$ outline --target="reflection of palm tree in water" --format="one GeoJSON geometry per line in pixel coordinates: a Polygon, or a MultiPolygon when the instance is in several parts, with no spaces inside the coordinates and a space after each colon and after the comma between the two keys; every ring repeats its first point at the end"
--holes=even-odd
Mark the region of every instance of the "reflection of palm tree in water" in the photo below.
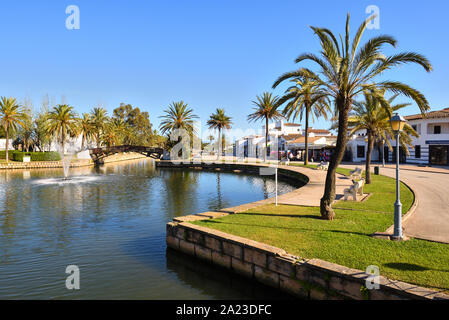
{"type": "Polygon", "coordinates": [[[7,190],[4,194],[4,202],[3,209],[0,213],[2,217],[3,223],[0,225],[2,233],[6,236],[11,237],[15,234],[16,224],[17,221],[16,216],[17,210],[20,202],[18,198],[18,192],[13,192],[12,187],[11,190],[7,190]]]}
{"type": "Polygon", "coordinates": [[[217,203],[219,208],[222,208],[222,203],[221,186],[221,178],[220,173],[217,173],[217,203]]]}
{"type": "Polygon", "coordinates": [[[222,174],[218,172],[216,174],[216,181],[217,185],[216,190],[216,197],[212,198],[208,201],[208,206],[209,210],[219,210],[228,207],[232,206],[231,205],[226,199],[223,199],[222,188],[221,189],[222,178],[222,174]]]}
{"type": "Polygon", "coordinates": [[[195,190],[198,184],[198,178],[199,174],[191,171],[180,171],[176,170],[160,170],[161,176],[165,178],[164,182],[166,186],[165,190],[167,202],[166,203],[168,208],[167,212],[171,212],[174,217],[195,213],[196,205],[196,201],[195,190]]]}
{"type": "Polygon", "coordinates": [[[269,192],[267,184],[267,180],[266,178],[262,178],[263,184],[263,189],[264,199],[270,198],[269,197],[269,192]]]}

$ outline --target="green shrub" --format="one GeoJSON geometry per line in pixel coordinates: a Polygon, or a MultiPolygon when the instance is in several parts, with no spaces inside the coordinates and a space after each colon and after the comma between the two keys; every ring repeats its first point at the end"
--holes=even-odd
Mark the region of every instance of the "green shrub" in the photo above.
{"type": "Polygon", "coordinates": [[[30,161],[57,161],[61,160],[61,155],[57,152],[17,152],[13,153],[13,160],[16,161],[22,162],[23,161],[23,157],[26,155],[31,157],[30,161]]]}
{"type": "MultiPolygon", "coordinates": [[[[8,150],[8,153],[9,157],[8,157],[11,161],[13,158],[13,154],[21,151],[15,150],[8,150]]],[[[4,150],[0,151],[0,159],[6,159],[6,152],[7,151],[4,150]]]]}

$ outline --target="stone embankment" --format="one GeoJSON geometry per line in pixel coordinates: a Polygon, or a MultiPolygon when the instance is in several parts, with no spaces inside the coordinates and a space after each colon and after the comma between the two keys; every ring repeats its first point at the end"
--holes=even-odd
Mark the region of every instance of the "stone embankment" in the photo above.
{"type": "MultiPolygon", "coordinates": [[[[0,164],[0,170],[29,169],[59,168],[63,168],[62,161],[47,161],[25,162],[17,162],[11,161],[7,163],[2,161],[0,164]]],[[[139,159],[143,158],[147,158],[146,156],[138,153],[124,153],[122,154],[118,154],[105,158],[105,163],[109,163],[123,161],[139,159]]],[[[89,159],[74,159],[70,164],[70,168],[74,168],[90,166],[94,165],[93,161],[89,159]]]]}

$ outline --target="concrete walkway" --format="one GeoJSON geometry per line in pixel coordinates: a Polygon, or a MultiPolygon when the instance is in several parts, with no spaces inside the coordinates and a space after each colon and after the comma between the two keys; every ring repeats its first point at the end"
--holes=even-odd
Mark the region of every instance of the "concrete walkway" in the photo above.
{"type": "MultiPolygon", "coordinates": [[[[422,239],[441,242],[449,243],[449,170],[442,168],[434,168],[420,167],[409,165],[401,165],[400,180],[407,184],[416,192],[418,200],[418,206],[415,212],[403,225],[404,233],[409,236],[422,239]]],[[[380,167],[380,174],[395,178],[395,169],[393,165],[388,165],[385,167],[380,167]]],[[[340,167],[350,168],[354,168],[356,164],[342,164],[340,167]]],[[[364,164],[357,164],[360,167],[364,168],[364,164]]]]}
{"type": "MultiPolygon", "coordinates": [[[[281,167],[285,167],[291,170],[299,172],[309,177],[309,183],[305,186],[287,194],[282,195],[278,197],[278,204],[310,206],[320,206],[320,200],[323,195],[325,182],[327,171],[294,166],[279,166],[281,167]]],[[[336,192],[336,200],[340,200],[344,195],[344,189],[349,187],[352,183],[350,179],[337,173],[336,192]]]]}
{"type": "MultiPolygon", "coordinates": [[[[318,207],[320,206],[320,200],[323,195],[326,175],[327,171],[312,169],[304,167],[294,166],[279,165],[279,168],[283,168],[301,173],[309,178],[309,182],[304,186],[291,192],[278,196],[278,204],[307,206],[318,207]]],[[[256,207],[261,205],[274,203],[275,201],[274,197],[266,199],[229,208],[223,209],[221,211],[237,213],[238,212],[242,212],[256,207]]],[[[352,181],[347,177],[337,174],[336,193],[336,200],[340,200],[344,195],[344,189],[352,185],[352,181]]],[[[250,165],[264,167],[267,165],[261,164],[250,163],[245,165],[250,165]]]]}

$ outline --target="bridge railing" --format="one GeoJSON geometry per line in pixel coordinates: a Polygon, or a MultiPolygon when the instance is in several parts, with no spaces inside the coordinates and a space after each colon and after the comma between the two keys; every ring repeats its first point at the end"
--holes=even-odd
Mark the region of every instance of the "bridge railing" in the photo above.
{"type": "Polygon", "coordinates": [[[112,154],[126,152],[135,152],[144,154],[148,156],[153,156],[151,155],[158,154],[160,158],[164,152],[164,148],[154,147],[139,146],[127,145],[122,145],[120,146],[116,146],[100,148],[95,148],[89,149],[89,153],[94,161],[112,154]]]}

